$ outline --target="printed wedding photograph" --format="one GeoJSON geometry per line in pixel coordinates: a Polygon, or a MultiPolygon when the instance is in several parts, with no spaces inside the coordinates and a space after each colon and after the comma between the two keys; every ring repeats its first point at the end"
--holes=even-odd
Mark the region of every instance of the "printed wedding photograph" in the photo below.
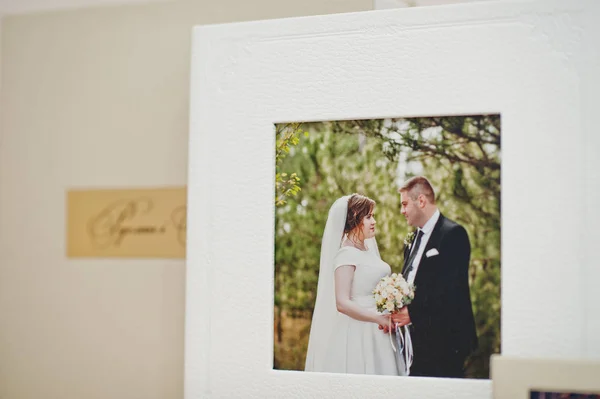
{"type": "Polygon", "coordinates": [[[501,275],[501,119],[497,114],[281,123],[275,125],[275,201],[273,368],[279,370],[379,375],[490,379],[490,355],[500,353],[501,275]]]}

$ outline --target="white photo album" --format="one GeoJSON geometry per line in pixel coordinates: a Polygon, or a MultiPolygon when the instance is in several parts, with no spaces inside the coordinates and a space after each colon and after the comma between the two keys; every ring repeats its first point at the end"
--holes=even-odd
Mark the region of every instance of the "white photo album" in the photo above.
{"type": "MultiPolygon", "coordinates": [[[[185,360],[185,398],[245,397],[492,398],[488,356],[495,354],[529,357],[600,357],[600,322],[592,316],[600,312],[593,291],[600,272],[592,263],[598,217],[598,162],[593,155],[600,141],[593,133],[594,96],[600,89],[596,72],[600,59],[597,48],[599,5],[592,1],[488,1],[459,5],[399,9],[195,27],[193,33],[190,122],[185,360]],[[318,283],[325,223],[336,198],[359,192],[375,201],[373,229],[348,227],[347,240],[374,233],[376,248],[366,239],[355,246],[366,251],[348,261],[367,265],[366,274],[356,265],[352,289],[362,283],[362,304],[375,305],[367,287],[385,274],[407,272],[406,259],[417,258],[418,268],[405,278],[416,281],[409,343],[414,349],[410,376],[403,376],[386,366],[393,341],[372,322],[365,334],[363,326],[348,327],[344,349],[352,356],[321,372],[304,372],[318,283]],[[467,293],[457,299],[423,276],[434,277],[460,236],[447,243],[420,221],[434,202],[444,219],[464,227],[470,242],[470,258],[463,271],[443,276],[467,293]],[[437,193],[436,202],[423,195],[407,204],[399,189],[414,175],[426,175],[437,193]],[[418,227],[430,233],[420,254],[404,254],[405,238],[418,227]],[[428,342],[435,331],[423,333],[435,318],[424,309],[433,303],[438,312],[462,315],[444,317],[439,336],[428,342]],[[464,316],[464,299],[470,297],[473,316],[464,316]],[[464,336],[476,330],[477,350],[464,336]],[[454,355],[427,362],[447,349],[454,355]]],[[[341,341],[336,339],[321,347],[329,350],[341,341]]],[[[350,201],[341,210],[354,207],[350,201]]]]}

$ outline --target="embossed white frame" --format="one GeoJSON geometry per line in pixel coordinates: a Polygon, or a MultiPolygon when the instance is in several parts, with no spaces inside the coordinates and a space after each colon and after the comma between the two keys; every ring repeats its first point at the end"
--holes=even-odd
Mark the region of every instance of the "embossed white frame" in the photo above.
{"type": "Polygon", "coordinates": [[[599,311],[592,281],[600,281],[600,273],[591,260],[597,235],[594,221],[599,217],[597,180],[599,166],[593,152],[600,142],[594,133],[594,97],[600,90],[596,72],[600,58],[595,45],[600,33],[595,20],[600,14],[595,1],[506,1],[388,10],[195,27],[193,33],[190,123],[185,372],[185,398],[226,397],[316,397],[491,398],[491,380],[365,376],[273,370],[274,122],[467,114],[501,113],[502,123],[502,354],[545,357],[577,356],[600,357],[600,321],[590,317],[599,311]]]}

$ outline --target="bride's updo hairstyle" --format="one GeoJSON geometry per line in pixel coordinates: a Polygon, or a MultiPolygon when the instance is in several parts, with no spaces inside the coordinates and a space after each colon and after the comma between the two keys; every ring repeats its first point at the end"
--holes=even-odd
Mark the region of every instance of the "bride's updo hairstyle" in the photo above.
{"type": "Polygon", "coordinates": [[[353,230],[361,225],[364,217],[370,214],[373,210],[375,206],[375,201],[365,196],[356,193],[352,194],[348,201],[348,208],[345,226],[344,230],[344,234],[347,234],[353,230]]]}

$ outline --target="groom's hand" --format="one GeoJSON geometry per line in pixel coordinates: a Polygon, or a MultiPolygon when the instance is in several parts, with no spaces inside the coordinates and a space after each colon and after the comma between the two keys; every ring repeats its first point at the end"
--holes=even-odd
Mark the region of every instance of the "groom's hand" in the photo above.
{"type": "Polygon", "coordinates": [[[403,326],[407,325],[411,323],[410,316],[408,312],[406,305],[399,310],[391,315],[392,321],[394,323],[398,323],[399,326],[403,326]]]}
{"type": "Polygon", "coordinates": [[[383,332],[387,334],[389,331],[389,327],[387,326],[379,325],[379,329],[382,330],[383,330],[383,332]]]}

